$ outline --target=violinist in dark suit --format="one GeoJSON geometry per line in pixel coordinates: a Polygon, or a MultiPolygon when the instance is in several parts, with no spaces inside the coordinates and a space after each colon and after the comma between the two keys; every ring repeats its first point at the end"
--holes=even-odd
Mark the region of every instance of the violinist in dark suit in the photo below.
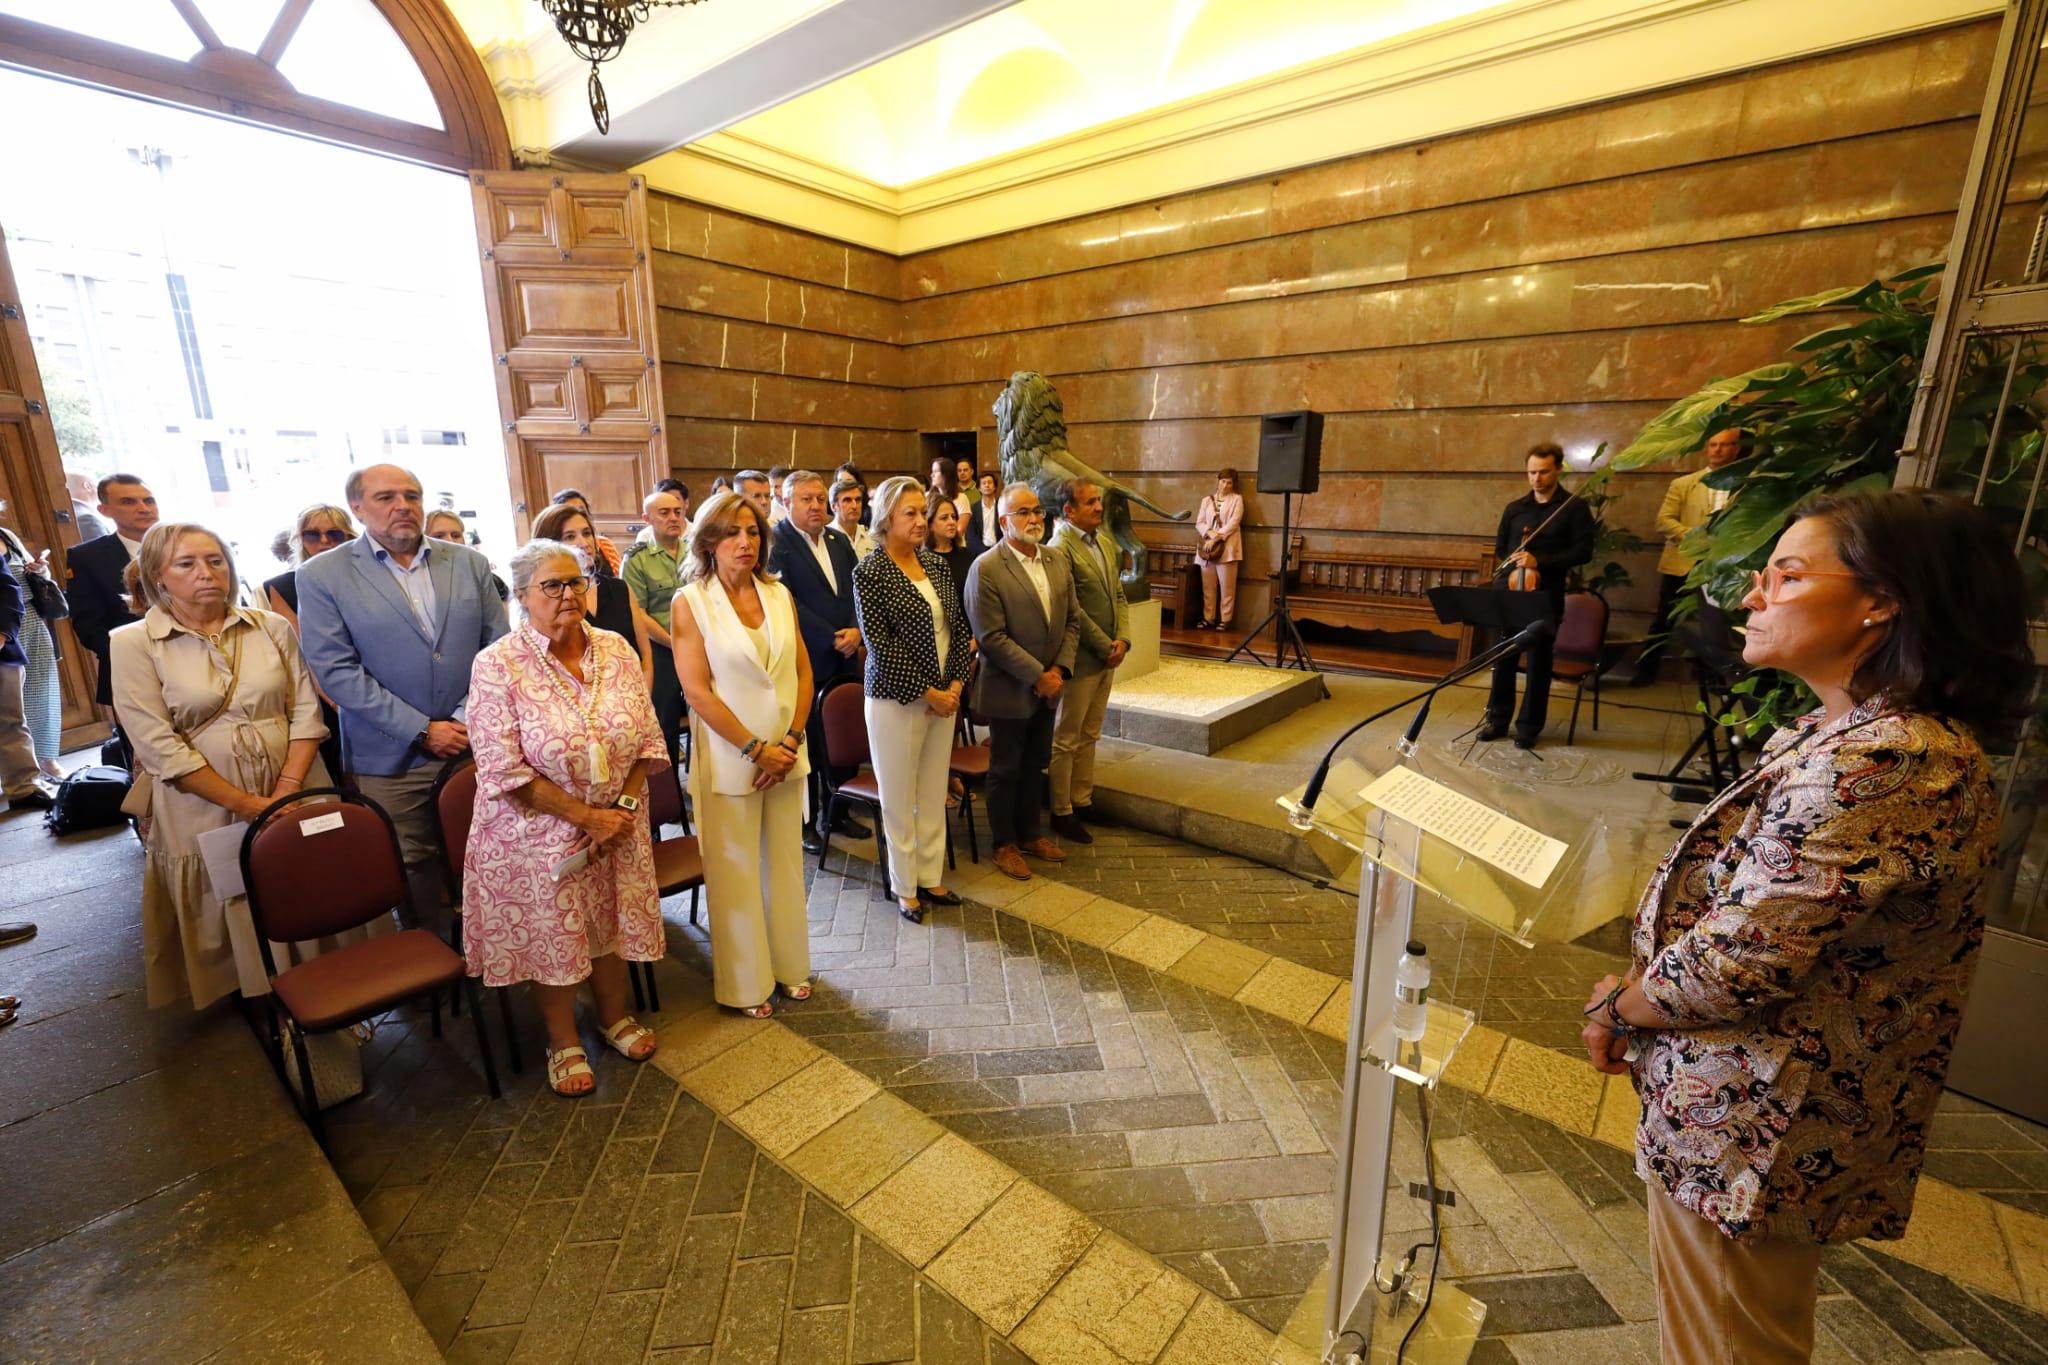
{"type": "MultiPolygon", "coordinates": [[[[1586,504],[1562,490],[1563,449],[1554,443],[1532,446],[1524,460],[1531,492],[1507,505],[1498,526],[1495,552],[1506,587],[1528,586],[1548,597],[1552,622],[1562,621],[1568,572],[1590,560],[1597,526],[1586,504]]],[[[1478,735],[1482,741],[1496,740],[1506,734],[1513,715],[1514,744],[1521,749],[1532,749],[1545,724],[1552,673],[1552,640],[1545,636],[1526,649],[1528,681],[1519,713],[1515,713],[1516,661],[1512,656],[1495,665],[1485,717],[1478,735]]]]}
{"type": "MultiPolygon", "coordinates": [[[[857,557],[850,539],[830,524],[830,504],[824,478],[810,470],[796,470],[786,476],[781,492],[790,514],[770,532],[770,568],[789,590],[796,606],[799,631],[811,665],[815,695],[820,701],[837,681],[861,678],[862,637],[857,625],[853,581],[857,557]]],[[[813,780],[821,783],[826,761],[823,724],[809,723],[807,729],[813,780]]],[[[843,813],[833,829],[854,838],[868,837],[873,831],[843,813]]],[[[826,832],[815,827],[806,829],[805,844],[813,852],[822,847],[826,832]]],[[[815,792],[811,808],[821,820],[827,803],[815,792]]]]}
{"type": "Polygon", "coordinates": [[[104,707],[112,704],[109,636],[114,629],[140,619],[131,610],[124,576],[146,533],[160,519],[156,498],[139,477],[118,472],[98,481],[99,513],[115,526],[115,534],[105,535],[71,548],[65,557],[72,629],[83,646],[92,651],[98,660],[96,701],[104,707]]]}

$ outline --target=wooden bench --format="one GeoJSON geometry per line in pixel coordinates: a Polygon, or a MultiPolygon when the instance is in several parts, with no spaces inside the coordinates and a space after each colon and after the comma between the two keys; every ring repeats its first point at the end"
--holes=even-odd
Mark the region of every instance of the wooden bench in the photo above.
{"type": "MultiPolygon", "coordinates": [[[[1426,593],[1437,586],[1484,587],[1491,584],[1494,565],[1491,551],[1481,551],[1469,557],[1452,559],[1390,554],[1297,553],[1288,591],[1289,610],[1298,622],[1312,622],[1326,626],[1393,632],[1428,632],[1453,642],[1456,662],[1465,662],[1473,652],[1475,631],[1470,627],[1439,623],[1426,593]]],[[[1424,663],[1424,674],[1433,675],[1436,667],[1424,663]]]]}
{"type": "Polygon", "coordinates": [[[1150,596],[1163,603],[1162,611],[1170,614],[1173,627],[1184,629],[1192,627],[1201,615],[1201,592],[1198,567],[1194,564],[1195,548],[1191,543],[1156,543],[1145,541],[1149,557],[1150,596]]]}

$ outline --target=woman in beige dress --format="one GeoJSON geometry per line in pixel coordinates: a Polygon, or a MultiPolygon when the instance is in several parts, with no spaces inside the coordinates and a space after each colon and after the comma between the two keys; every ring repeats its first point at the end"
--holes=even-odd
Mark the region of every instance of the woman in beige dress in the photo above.
{"type": "MultiPolygon", "coordinates": [[[[290,625],[275,613],[235,605],[239,584],[226,546],[214,532],[193,524],[162,523],[146,534],[128,574],[133,608],[145,615],[110,636],[113,700],[123,730],[134,746],[138,778],[150,784],[143,895],[143,928],[148,1005],[156,1007],[187,998],[199,1009],[236,990],[251,996],[267,993],[268,983],[245,900],[217,898],[196,842],[200,834],[255,817],[274,801],[303,788],[329,785],[317,751],[326,734],[317,697],[290,625]]],[[[322,945],[276,946],[280,968],[310,956],[322,945]]]]}

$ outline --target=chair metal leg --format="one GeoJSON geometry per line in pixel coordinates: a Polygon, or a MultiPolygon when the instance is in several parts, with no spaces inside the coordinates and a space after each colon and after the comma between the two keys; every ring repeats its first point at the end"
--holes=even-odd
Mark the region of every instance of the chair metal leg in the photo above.
{"type": "Polygon", "coordinates": [[[504,1028],[509,1057],[514,1074],[522,1074],[523,1070],[510,998],[510,987],[497,988],[502,1023],[504,1028]]]}
{"type": "Polygon", "coordinates": [[[430,1008],[432,1023],[432,1036],[437,1039],[442,1038],[442,1030],[440,1010],[440,990],[437,988],[429,993],[430,1008]]]}
{"type": "Polygon", "coordinates": [[[1585,681],[1582,676],[1575,691],[1572,711],[1568,728],[1567,745],[1575,743],[1576,725],[1585,690],[1585,681]]]}
{"type": "MultiPolygon", "coordinates": [[[[451,991],[451,994],[467,994],[470,999],[471,1013],[482,1063],[490,1095],[494,1100],[501,1096],[501,1089],[490,1047],[480,999],[476,993],[477,989],[475,977],[463,976],[461,990],[451,991]]],[[[506,1018],[509,1026],[509,1010],[506,1018]]]]}
{"type": "MultiPolygon", "coordinates": [[[[458,906],[452,914],[449,941],[450,947],[459,955],[464,954],[461,911],[458,906]]],[[[462,992],[450,990],[450,1018],[460,1018],[462,1005],[462,992]]]]}
{"type": "Polygon", "coordinates": [[[876,808],[874,826],[878,849],[880,878],[885,899],[895,899],[896,897],[890,882],[888,867],[888,847],[880,810],[876,808]]]}
{"type": "Polygon", "coordinates": [[[962,813],[968,835],[971,862],[979,863],[978,838],[974,816],[974,791],[972,787],[963,786],[962,813]]]}
{"type": "Polygon", "coordinates": [[[634,1007],[636,1011],[643,1011],[646,1007],[640,978],[636,969],[638,964],[628,963],[628,976],[634,1000],[634,1007]]]}
{"type": "Polygon", "coordinates": [[[957,864],[953,834],[949,823],[946,832],[946,862],[949,870],[957,870],[957,864]]]}
{"type": "Polygon", "coordinates": [[[659,1014],[661,1007],[655,971],[655,963],[651,962],[639,963],[644,978],[649,1011],[659,1014]]]}
{"type": "Polygon", "coordinates": [[[316,1143],[325,1151],[324,1124],[320,1114],[318,1099],[303,1031],[294,1027],[291,1032],[301,1084],[301,1108],[316,1143]]]}
{"type": "Polygon", "coordinates": [[[689,921],[693,927],[699,923],[700,906],[699,901],[699,895],[702,888],[700,884],[691,888],[691,898],[689,914],[689,921]]]}

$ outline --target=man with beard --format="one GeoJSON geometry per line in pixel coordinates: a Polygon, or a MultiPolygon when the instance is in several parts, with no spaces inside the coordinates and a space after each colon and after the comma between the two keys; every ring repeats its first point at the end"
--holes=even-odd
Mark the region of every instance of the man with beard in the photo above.
{"type": "Polygon", "coordinates": [[[383,463],[350,474],[345,501],[365,532],[354,542],[303,563],[297,574],[302,650],[315,680],[341,716],[343,762],[360,790],[387,810],[396,825],[416,908],[423,911],[440,903],[439,880],[434,874],[437,839],[430,792],[442,764],[471,747],[465,721],[471,666],[478,651],[508,633],[507,609],[492,584],[488,559],[468,546],[425,539],[422,488],[410,471],[383,463]]]}

